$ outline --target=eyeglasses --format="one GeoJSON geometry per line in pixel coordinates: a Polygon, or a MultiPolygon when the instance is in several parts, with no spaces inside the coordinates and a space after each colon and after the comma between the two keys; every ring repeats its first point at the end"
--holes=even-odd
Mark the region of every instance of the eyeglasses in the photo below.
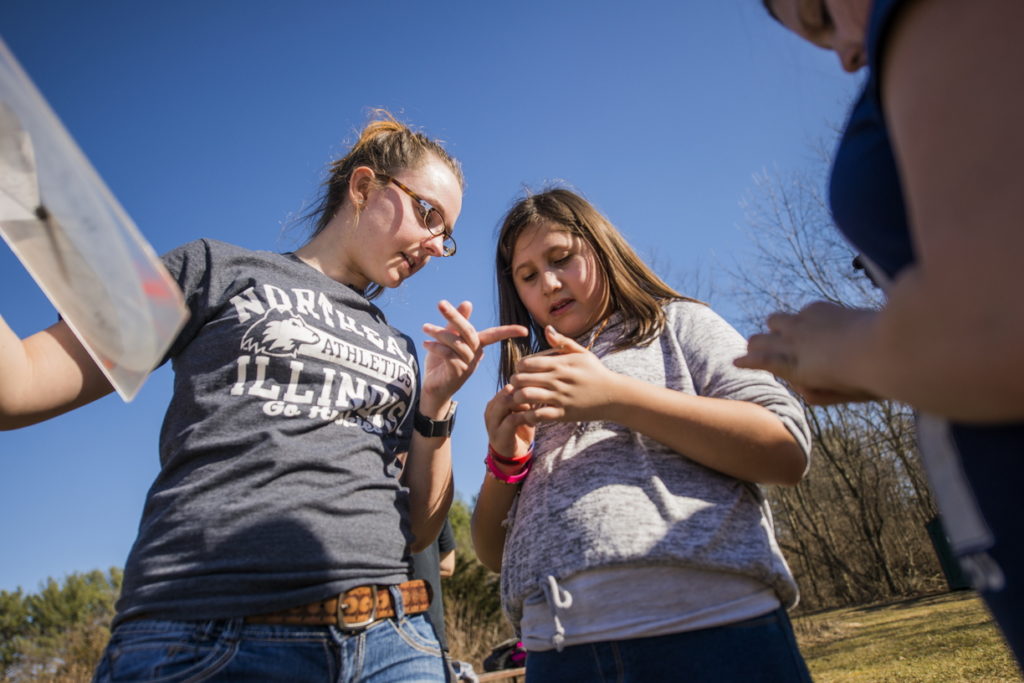
{"type": "Polygon", "coordinates": [[[440,211],[430,203],[423,199],[412,190],[396,179],[385,174],[378,174],[387,181],[394,184],[413,199],[424,226],[432,236],[443,235],[442,250],[442,256],[449,257],[456,253],[457,247],[450,228],[445,221],[440,211]]]}

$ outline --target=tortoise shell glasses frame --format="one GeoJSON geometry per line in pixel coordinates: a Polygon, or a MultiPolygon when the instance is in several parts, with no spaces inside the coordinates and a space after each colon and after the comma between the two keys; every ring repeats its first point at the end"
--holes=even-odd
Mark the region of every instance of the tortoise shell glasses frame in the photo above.
{"type": "Polygon", "coordinates": [[[413,199],[424,226],[432,236],[443,235],[442,250],[442,256],[447,257],[456,254],[457,246],[451,230],[440,211],[428,201],[422,198],[415,192],[393,177],[382,173],[379,176],[386,181],[395,185],[413,199]]]}

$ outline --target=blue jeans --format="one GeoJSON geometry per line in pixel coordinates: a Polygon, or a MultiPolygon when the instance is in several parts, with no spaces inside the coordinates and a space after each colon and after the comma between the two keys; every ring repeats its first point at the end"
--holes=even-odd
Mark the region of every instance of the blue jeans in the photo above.
{"type": "Polygon", "coordinates": [[[780,610],[745,621],[712,628],[653,637],[591,643],[567,647],[561,651],[527,652],[526,683],[578,681],[623,683],[661,681],[704,681],[718,683],[725,681],[797,683],[810,683],[811,678],[798,648],[785,610],[780,610]]]}
{"type": "Polygon", "coordinates": [[[281,681],[293,682],[306,681],[380,683],[400,681],[446,682],[445,664],[432,626],[424,614],[379,621],[359,633],[345,633],[332,626],[298,626],[247,624],[241,619],[190,622],[139,620],[127,622],[116,628],[95,674],[94,683],[121,681],[211,681],[226,682],[281,681]]]}

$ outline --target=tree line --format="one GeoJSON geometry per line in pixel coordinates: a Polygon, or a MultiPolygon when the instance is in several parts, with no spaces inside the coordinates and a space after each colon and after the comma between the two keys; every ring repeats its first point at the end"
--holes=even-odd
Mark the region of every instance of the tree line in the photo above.
{"type": "MultiPolygon", "coordinates": [[[[888,401],[805,407],[813,442],[809,475],[795,488],[768,487],[767,494],[773,508],[777,535],[801,589],[801,609],[808,610],[873,603],[945,589],[948,583],[940,561],[946,540],[937,526],[937,513],[917,451],[912,410],[901,404],[888,401]]],[[[730,270],[734,300],[744,313],[741,325],[751,332],[761,327],[768,313],[778,310],[795,311],[814,300],[823,300],[849,307],[878,308],[884,296],[833,226],[821,180],[828,156],[821,152],[819,167],[803,173],[764,172],[755,177],[754,187],[746,199],[746,229],[753,258],[730,270]]]]}
{"type": "Polygon", "coordinates": [[[59,581],[50,577],[35,594],[26,594],[20,588],[13,592],[0,591],[0,681],[50,681],[57,683],[89,680],[109,637],[109,627],[114,614],[114,604],[121,589],[122,573],[120,569],[112,568],[106,572],[98,570],[72,574],[59,581]]]}

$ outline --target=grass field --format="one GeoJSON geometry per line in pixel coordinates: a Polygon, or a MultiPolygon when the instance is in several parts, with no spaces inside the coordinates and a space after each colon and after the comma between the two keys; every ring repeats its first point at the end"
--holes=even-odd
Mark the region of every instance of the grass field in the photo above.
{"type": "Polygon", "coordinates": [[[794,627],[803,653],[816,683],[865,682],[1020,682],[1024,680],[981,601],[970,591],[960,591],[882,605],[829,611],[794,618],[794,627]]]}

